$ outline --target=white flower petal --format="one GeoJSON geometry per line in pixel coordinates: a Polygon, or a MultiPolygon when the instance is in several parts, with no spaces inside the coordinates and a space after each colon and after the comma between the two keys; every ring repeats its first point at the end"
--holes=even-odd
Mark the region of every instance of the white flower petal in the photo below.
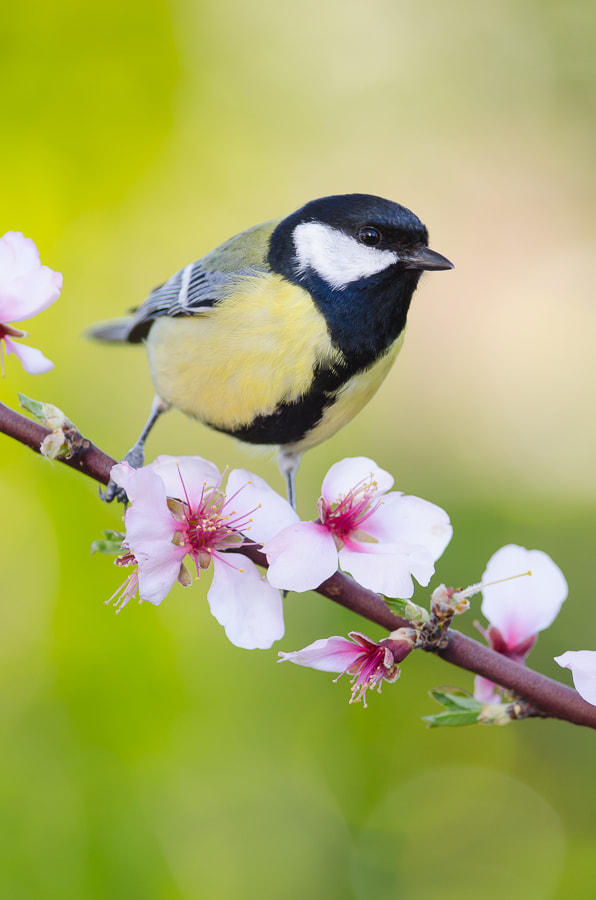
{"type": "Polygon", "coordinates": [[[25,237],[22,232],[8,231],[0,239],[0,280],[5,281],[12,277],[34,269],[41,266],[41,262],[39,252],[33,240],[25,237]]]}
{"type": "Polygon", "coordinates": [[[500,630],[508,645],[512,647],[528,637],[550,626],[558,613],[567,595],[567,584],[561,571],[548,555],[538,550],[529,550],[516,545],[506,545],[492,556],[481,579],[483,583],[499,580],[531,571],[531,575],[487,586],[482,589],[483,599],[481,610],[484,616],[500,630]]]}
{"type": "Polygon", "coordinates": [[[208,595],[211,613],[224,628],[228,639],[237,646],[247,649],[267,649],[284,635],[283,606],[280,592],[271,586],[251,561],[241,555],[232,553],[223,554],[213,553],[214,576],[208,595]]]}
{"type": "Polygon", "coordinates": [[[379,468],[373,460],[365,457],[357,457],[343,459],[330,467],[323,481],[321,492],[323,497],[328,504],[335,503],[340,497],[347,494],[363,481],[367,481],[372,477],[378,487],[376,493],[380,494],[386,492],[392,487],[394,480],[389,473],[379,468]]]}
{"type": "Polygon", "coordinates": [[[596,705],[596,651],[581,650],[583,651],[567,651],[554,659],[560,666],[571,670],[575,687],[582,698],[592,705],[596,705]]]}
{"type": "Polygon", "coordinates": [[[162,602],[176,582],[179,574],[181,562],[185,555],[184,549],[162,540],[145,540],[140,548],[138,545],[135,555],[138,565],[139,598],[158,606],[162,602]]]}
{"type": "Polygon", "coordinates": [[[198,506],[201,501],[205,488],[214,488],[221,480],[220,472],[214,464],[198,456],[184,456],[176,457],[168,455],[160,455],[149,466],[160,478],[164,484],[167,496],[181,500],[188,500],[192,506],[198,506]]]}
{"type": "Polygon", "coordinates": [[[135,499],[125,514],[126,536],[126,544],[137,558],[145,543],[161,541],[167,545],[171,544],[172,540],[176,531],[176,523],[169,511],[165,501],[165,494],[162,499],[157,490],[151,496],[146,493],[141,496],[137,493],[135,499]]]}
{"type": "Polygon", "coordinates": [[[17,356],[26,372],[30,374],[42,374],[47,372],[54,368],[53,362],[46,358],[40,350],[28,346],[17,341],[14,341],[7,337],[4,337],[7,355],[13,353],[17,356]]]}
{"type": "Polygon", "coordinates": [[[250,515],[252,520],[250,528],[247,532],[249,539],[264,543],[285,528],[299,522],[299,517],[288,502],[272,489],[264,479],[243,469],[235,469],[230,472],[226,488],[226,497],[234,497],[233,504],[239,515],[250,515]]]}
{"type": "MultiPolygon", "coordinates": [[[[414,589],[411,573],[414,567],[419,573],[422,571],[421,560],[410,554],[412,548],[370,543],[355,544],[352,540],[349,545],[344,546],[339,553],[340,568],[349,573],[364,587],[392,598],[408,599],[413,595],[414,589]]],[[[432,571],[429,576],[428,581],[435,569],[429,559],[429,564],[432,571]]],[[[415,552],[419,548],[413,548],[415,552]]]]}
{"type": "Polygon", "coordinates": [[[434,562],[440,557],[451,539],[453,531],[448,515],[443,509],[432,503],[417,497],[393,492],[384,496],[380,506],[363,525],[363,530],[381,542],[417,545],[425,547],[434,562]]]}
{"type": "Polygon", "coordinates": [[[279,652],[280,661],[289,661],[301,666],[308,667],[323,671],[341,673],[347,670],[364,651],[363,647],[345,638],[338,636],[333,636],[326,639],[319,639],[301,650],[292,652],[279,652]]]}
{"type": "Polygon", "coordinates": [[[269,581],[274,587],[300,592],[314,589],[337,571],[338,563],[337,551],[332,537],[324,526],[311,522],[300,522],[283,530],[266,543],[264,548],[269,564],[267,575],[269,581]]]}
{"type": "Polygon", "coordinates": [[[33,241],[19,232],[7,232],[0,240],[0,321],[5,322],[23,321],[30,318],[46,308],[59,297],[62,286],[62,275],[40,264],[39,253],[33,241]]]}
{"type": "Polygon", "coordinates": [[[158,605],[171,589],[178,576],[181,562],[185,555],[185,549],[172,543],[176,524],[168,509],[164,484],[151,468],[133,469],[126,462],[112,468],[112,478],[127,491],[131,504],[125,516],[126,534],[126,545],[134,555],[138,564],[139,598],[158,605]]]}
{"type": "Polygon", "coordinates": [[[126,461],[112,467],[110,476],[113,481],[125,490],[130,501],[134,502],[138,495],[141,500],[144,498],[148,504],[155,504],[163,506],[166,504],[166,492],[162,481],[150,467],[135,469],[126,461]]]}

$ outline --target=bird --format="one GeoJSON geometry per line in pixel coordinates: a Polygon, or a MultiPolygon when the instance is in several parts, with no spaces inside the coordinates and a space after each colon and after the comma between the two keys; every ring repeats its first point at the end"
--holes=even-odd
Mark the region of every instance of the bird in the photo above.
{"type": "MultiPolygon", "coordinates": [[[[388,374],[402,346],[410,303],[423,270],[451,270],[454,264],[428,246],[428,229],[407,207],[371,194],[350,193],[311,200],[290,215],[250,227],[174,274],[156,289],[128,317],[98,324],[89,329],[90,336],[103,342],[145,343],[155,394],[150,415],[137,441],[124,458],[135,468],[143,465],[145,440],[161,413],[173,407],[215,429],[247,443],[278,448],[279,468],[285,477],[289,502],[296,508],[295,477],[302,454],[333,435],[365,406],[388,374]]],[[[102,496],[109,501],[119,494],[113,482],[102,496]]]]}

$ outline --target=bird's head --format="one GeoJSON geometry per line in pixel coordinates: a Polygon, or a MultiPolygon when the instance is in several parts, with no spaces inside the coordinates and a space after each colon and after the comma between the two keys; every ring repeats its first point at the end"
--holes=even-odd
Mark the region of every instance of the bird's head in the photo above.
{"type": "Polygon", "coordinates": [[[359,329],[358,343],[386,344],[395,339],[404,326],[410,301],[422,271],[451,269],[453,265],[447,258],[428,248],[428,230],[414,213],[397,203],[367,194],[349,194],[322,198],[310,202],[281,222],[271,236],[269,261],[273,270],[308,290],[326,318],[333,338],[347,350],[356,338],[355,328],[359,329]],[[369,333],[368,342],[362,331],[369,333]]]}

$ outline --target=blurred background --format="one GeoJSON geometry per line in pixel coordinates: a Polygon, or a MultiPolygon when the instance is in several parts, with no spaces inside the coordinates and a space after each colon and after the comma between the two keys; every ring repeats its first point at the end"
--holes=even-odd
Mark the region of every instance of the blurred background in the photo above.
{"type": "MultiPolygon", "coordinates": [[[[43,262],[65,274],[61,300],[27,325],[32,342],[57,364],[48,376],[30,377],[9,357],[0,400],[16,407],[18,391],[60,405],[87,436],[118,458],[129,448],[145,418],[152,395],[143,349],[94,346],[81,336],[89,324],[124,312],[175,271],[238,231],[323,195],[354,191],[380,194],[412,208],[429,227],[432,246],[455,262],[455,271],[425,276],[415,296],[405,345],[395,369],[367,409],[335,438],[307,455],[298,477],[300,512],[310,518],[328,465],[347,455],[368,455],[395,475],[397,488],[441,504],[451,515],[455,534],[433,581],[463,586],[478,580],[491,553],[509,541],[549,552],[567,576],[571,595],[553,628],[541,636],[529,662],[543,673],[570,682],[551,658],[566,649],[596,648],[592,561],[596,529],[594,334],[596,7],[581,0],[502,0],[498,3],[306,0],[299,5],[281,0],[148,0],[138,3],[31,0],[5,8],[0,29],[2,231],[21,230],[38,242],[43,262]]],[[[99,503],[96,485],[6,439],[0,440],[0,493],[3,509],[0,627],[0,896],[13,900],[312,898],[359,900],[377,895],[404,900],[591,898],[596,875],[592,732],[558,722],[530,721],[506,727],[427,731],[420,716],[438,711],[426,691],[443,684],[472,688],[472,676],[426,656],[407,660],[400,681],[369,697],[369,709],[348,705],[349,682],[276,662],[278,649],[295,650],[317,638],[358,628],[377,638],[381,632],[313,594],[286,598],[287,637],[270,651],[245,652],[230,645],[207,609],[204,584],[174,591],[159,608],[131,605],[118,617],[103,604],[123,579],[108,558],[89,557],[90,542],[119,523],[119,511],[99,503]]],[[[222,466],[248,466],[282,490],[275,464],[172,412],[158,422],[147,455],[198,453],[222,466]]],[[[473,635],[479,600],[462,628],[473,635]]]]}

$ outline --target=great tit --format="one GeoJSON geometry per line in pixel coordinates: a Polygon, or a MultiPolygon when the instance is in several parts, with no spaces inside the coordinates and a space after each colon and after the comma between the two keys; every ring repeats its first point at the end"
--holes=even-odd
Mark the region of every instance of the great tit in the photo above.
{"type": "MultiPolygon", "coordinates": [[[[143,464],[145,438],[161,413],[172,406],[218,430],[248,443],[278,446],[280,471],[286,476],[289,500],[295,505],[294,479],[302,453],[333,435],[366,405],[387,375],[401,347],[409,305],[422,271],[452,269],[452,262],[428,247],[428,230],[410,210],[394,202],[366,194],[348,194],[312,200],[291,215],[249,228],[184,268],[154,290],[129,318],[97,325],[89,333],[99,340],[145,344],[156,395],[150,416],[139,439],[126,457],[134,467],[143,464]]],[[[111,486],[105,499],[112,499],[117,491],[111,486]]]]}

